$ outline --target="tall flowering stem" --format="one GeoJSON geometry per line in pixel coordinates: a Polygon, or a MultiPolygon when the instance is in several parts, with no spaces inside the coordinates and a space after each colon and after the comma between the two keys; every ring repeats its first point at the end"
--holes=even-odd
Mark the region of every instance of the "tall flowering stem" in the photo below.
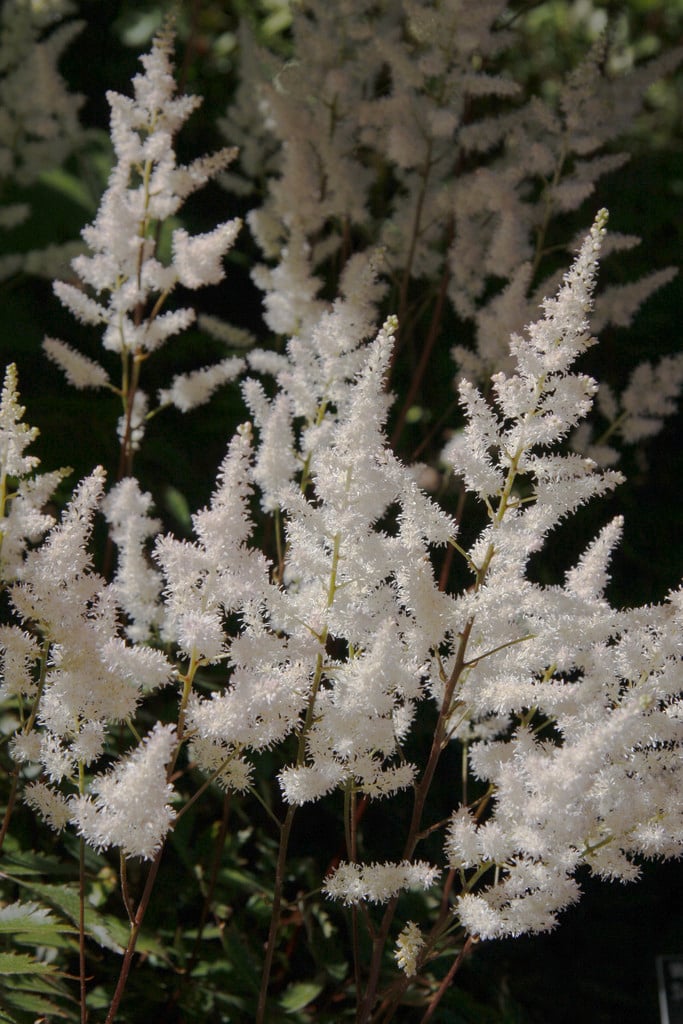
{"type": "MultiPolygon", "coordinates": [[[[161,227],[177,214],[187,197],[224,169],[234,159],[235,150],[229,147],[185,165],[177,165],[173,138],[202,100],[196,96],[177,96],[172,63],[174,36],[170,25],[155,38],[151,51],[141,59],[145,72],[133,78],[134,99],[110,91],[107,96],[111,109],[111,132],[116,161],[95,221],[82,232],[90,252],[71,261],[78,282],[56,282],[53,289],[61,301],[81,322],[103,328],[103,348],[119,355],[121,363],[120,385],[111,384],[107,369],[57,339],[47,338],[45,351],[76,387],[110,388],[119,395],[123,406],[118,428],[120,443],[119,480],[131,472],[134,451],[140,446],[147,418],[152,414],[149,397],[140,389],[141,369],[146,360],[173,336],[188,328],[196,318],[193,307],[164,310],[172,293],[178,286],[191,290],[220,282],[224,277],[222,259],[233,244],[242,222],[235,217],[204,234],[192,236],[181,226],[171,230],[171,262],[163,263],[157,251],[161,227]]],[[[184,411],[207,400],[216,387],[237,375],[243,363],[230,357],[210,369],[176,377],[170,389],[162,389],[158,397],[160,405],[175,404],[184,411]]]]}

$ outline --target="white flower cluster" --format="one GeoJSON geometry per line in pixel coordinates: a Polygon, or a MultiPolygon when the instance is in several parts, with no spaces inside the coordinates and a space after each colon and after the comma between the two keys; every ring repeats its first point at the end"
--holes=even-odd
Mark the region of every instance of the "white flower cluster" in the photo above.
{"type": "Polygon", "coordinates": [[[469,736],[472,774],[490,786],[495,809],[481,825],[464,808],[454,813],[445,847],[450,866],[477,876],[495,867],[497,881],[486,890],[464,891],[457,899],[457,915],[467,930],[483,939],[551,928],[558,911],[579,897],[574,874],[583,863],[600,876],[628,879],[638,876],[635,856],[674,856],[680,852],[683,821],[675,794],[680,791],[680,649],[676,640],[681,598],[673,595],[664,606],[617,612],[604,599],[609,557],[620,535],[621,521],[608,525],[566,577],[564,586],[542,587],[528,580],[527,564],[546,534],[581,503],[615,485],[620,478],[575,455],[549,453],[587,411],[595,386],[589,378],[570,372],[570,364],[590,341],[586,323],[605,217],[601,211],[556,299],[544,302],[545,317],[511,342],[518,371],[494,376],[497,414],[469,384],[460,390],[469,421],[463,439],[449,449],[456,469],[486,504],[491,521],[467,554],[477,573],[476,586],[460,600],[472,625],[466,665],[456,690],[460,738],[469,736]],[[523,503],[517,498],[521,481],[527,493],[523,503]],[[479,722],[490,728],[479,734],[479,722]]]}
{"type": "MultiPolygon", "coordinates": [[[[424,862],[412,862],[358,865],[342,862],[326,880],[323,888],[326,895],[332,898],[342,900],[346,905],[356,904],[362,901],[385,903],[403,890],[416,889],[429,889],[435,882],[439,874],[439,870],[424,862]]],[[[416,936],[412,936],[414,944],[416,936]]]]}
{"type": "MultiPolygon", "coordinates": [[[[62,792],[62,784],[76,785],[81,770],[102,757],[108,726],[131,719],[144,693],[168,684],[175,669],[160,650],[127,644],[121,636],[116,598],[122,595],[118,582],[110,586],[92,570],[88,548],[95,513],[103,498],[104,474],[100,467],[80,483],[59,524],[39,510],[64,474],[56,473],[33,476],[39,459],[24,453],[37,432],[22,422],[23,408],[18,404],[15,367],[8,368],[0,408],[0,568],[15,616],[26,628],[14,624],[0,627],[1,696],[5,699],[34,702],[34,713],[21,723],[11,742],[16,763],[38,763],[47,782],[37,781],[28,785],[25,797],[56,830],[75,822],[97,847],[114,843],[130,856],[151,857],[173,818],[165,807],[166,781],[155,788],[150,779],[170,760],[171,732],[160,728],[166,740],[156,739],[115,769],[111,784],[95,780],[92,784],[98,797],[93,809],[85,793],[79,805],[62,792]],[[139,793],[147,793],[143,807],[139,793]]],[[[116,523],[114,497],[107,500],[114,527],[125,534],[122,523],[116,523]]],[[[125,555],[136,541],[134,529],[121,543],[125,555]]]]}
{"type": "MultiPolygon", "coordinates": [[[[58,70],[58,63],[63,52],[82,28],[82,21],[61,21],[73,12],[73,5],[67,0],[47,0],[39,4],[24,0],[5,0],[0,9],[0,185],[17,184],[21,189],[33,185],[45,172],[61,166],[82,141],[84,134],[79,122],[79,111],[84,98],[69,92],[58,70]]],[[[25,253],[7,253],[0,258],[0,280],[21,271],[51,278],[74,252],[74,244],[68,242],[25,253]]],[[[12,229],[30,216],[30,203],[21,201],[9,202],[5,199],[0,209],[0,229],[12,229]]]]}
{"type": "Polygon", "coordinates": [[[398,937],[394,956],[400,969],[409,977],[416,974],[418,957],[426,942],[418,926],[413,921],[409,921],[398,937]]]}
{"type": "Polygon", "coordinates": [[[114,845],[126,856],[152,859],[160,847],[175,817],[169,802],[173,796],[173,788],[167,781],[166,767],[171,760],[176,742],[174,727],[157,724],[143,743],[137,747],[129,758],[121,760],[111,772],[92,781],[90,789],[94,796],[76,798],[70,802],[70,817],[89,844],[98,849],[114,845]]]}
{"type": "MultiPolygon", "coordinates": [[[[170,295],[179,285],[192,290],[224,280],[223,258],[233,244],[242,222],[236,217],[205,233],[191,237],[182,226],[172,229],[170,263],[163,263],[157,252],[157,227],[176,215],[187,197],[217,175],[234,159],[235,150],[229,147],[181,166],[175,160],[174,137],[202,99],[194,96],[176,96],[172,62],[173,35],[169,28],[155,38],[151,52],[142,58],[144,72],[133,78],[134,98],[108,92],[111,113],[111,134],[117,161],[94,222],[82,232],[90,253],[77,256],[71,263],[79,282],[55,281],[54,290],[61,301],[81,322],[103,328],[103,348],[121,354],[124,368],[120,392],[125,408],[118,430],[124,451],[139,447],[150,402],[137,383],[141,361],[195,321],[195,310],[188,306],[162,311],[170,295]]],[[[243,365],[239,359],[226,359],[216,366],[188,375],[177,375],[170,388],[160,390],[159,403],[175,405],[184,412],[206,401],[217,387],[234,378],[243,365]]],[[[57,339],[46,338],[45,351],[77,388],[113,387],[105,368],[57,339]]]]}
{"type": "MultiPolygon", "coordinates": [[[[51,0],[38,4],[23,0],[6,0],[0,12],[0,180],[11,180],[25,186],[34,183],[44,171],[60,166],[83,135],[77,115],[84,98],[69,93],[56,67],[60,56],[82,27],[82,22],[72,21],[57,24],[74,10],[69,0],[51,0]]],[[[18,211],[11,205],[3,208],[1,222],[4,227],[13,226],[27,211],[18,211]]]]}
{"type": "MultiPolygon", "coordinates": [[[[493,73],[517,45],[506,0],[475,3],[403,0],[384,5],[355,0],[328,4],[307,0],[294,7],[292,29],[295,52],[306,56],[282,67],[242,31],[240,89],[220,126],[228,139],[241,141],[242,173],[222,180],[241,195],[268,173],[270,183],[264,199],[247,220],[267,262],[252,274],[264,294],[267,324],[275,333],[305,335],[320,316],[322,283],[337,282],[350,252],[381,250],[381,275],[396,287],[404,344],[409,318],[422,301],[424,282],[439,282],[458,321],[474,336],[474,349],[458,344],[452,350],[460,372],[485,384],[492,373],[511,366],[508,337],[532,319],[542,296],[555,292],[557,279],[543,275],[543,260],[552,224],[562,240],[561,218],[577,210],[593,193],[599,180],[629,159],[614,150],[614,141],[626,132],[641,108],[647,87],[679,66],[683,53],[680,47],[623,73],[605,35],[578,65],[541,94],[529,98],[507,73],[493,73]]],[[[596,325],[627,326],[646,299],[677,272],[667,267],[632,283],[607,288],[596,302],[596,325]]],[[[638,238],[614,235],[609,244],[616,249],[638,245],[638,238]]],[[[564,236],[565,247],[571,252],[578,240],[564,236]]],[[[591,443],[581,434],[575,445],[591,443]]],[[[410,341],[419,354],[420,339],[410,341]]]]}
{"type": "Polygon", "coordinates": [[[29,543],[39,542],[55,520],[43,510],[66,471],[55,471],[34,477],[33,472],[39,461],[35,456],[25,454],[26,449],[36,438],[38,430],[23,423],[24,407],[19,404],[17,371],[14,363],[6,369],[0,401],[0,580],[6,582],[17,578],[23,564],[23,557],[29,543]]]}
{"type": "MultiPolygon", "coordinates": [[[[149,496],[132,476],[122,479],[105,499],[101,468],[80,482],[59,524],[41,511],[61,475],[36,477],[13,368],[8,371],[0,405],[0,561],[14,620],[0,628],[4,696],[23,710],[10,747],[17,763],[42,773],[26,788],[26,799],[55,830],[72,824],[95,849],[116,847],[127,857],[154,858],[175,820],[170,774],[186,740],[194,763],[225,789],[250,789],[253,754],[280,747],[277,782],[289,810],[342,789],[348,802],[409,790],[414,814],[395,861],[362,864],[353,851],[324,881],[324,893],[346,904],[387,903],[407,889],[429,890],[443,869],[417,857],[428,788],[450,740],[467,746],[467,768],[484,798],[471,804],[454,793],[443,861],[459,882],[452,910],[469,935],[486,938],[546,929],[579,892],[575,874],[584,866],[604,877],[633,878],[639,856],[679,856],[683,845],[681,699],[683,593],[672,593],[662,606],[617,610],[608,602],[609,559],[622,531],[619,517],[604,527],[560,583],[536,583],[530,561],[580,505],[615,488],[622,476],[566,448],[566,441],[591,409],[598,384],[573,365],[592,343],[588,322],[608,214],[602,210],[540,318],[512,337],[487,394],[465,380],[459,390],[466,423],[443,456],[479,504],[486,523],[467,549],[458,545],[456,522],[425,494],[386,441],[387,383],[399,322],[391,315],[375,333],[379,260],[408,259],[409,276],[438,273],[444,211],[455,212],[454,245],[474,248],[465,262],[448,247],[448,289],[454,308],[477,316],[487,271],[499,266],[510,284],[487,310],[525,308],[529,270],[513,267],[512,255],[531,256],[522,199],[534,160],[554,180],[552,203],[571,211],[605,164],[596,162],[559,187],[557,147],[592,158],[611,126],[582,120],[594,110],[582,80],[567,83],[557,117],[527,107],[489,125],[489,142],[466,130],[469,99],[511,95],[511,83],[478,71],[471,58],[495,54],[507,36],[490,30],[504,3],[381,5],[343,0],[295,21],[300,38],[325,42],[311,50],[312,68],[323,69],[347,37],[348,47],[312,100],[296,73],[269,96],[269,113],[291,140],[270,199],[252,222],[275,267],[260,270],[270,328],[291,335],[283,353],[251,352],[249,367],[271,381],[246,380],[243,393],[253,421],[240,427],[228,446],[209,505],[192,516],[193,541],[160,534],[149,496]],[[318,299],[315,268],[335,250],[324,228],[336,219],[361,222],[371,175],[350,176],[356,144],[385,148],[398,171],[395,201],[379,236],[385,253],[344,255],[338,297],[331,306],[318,299]],[[132,719],[146,695],[173,680],[182,683],[177,726],[158,723],[120,757],[109,754],[108,731],[132,719]],[[466,150],[514,147],[514,127],[541,139],[513,174],[451,175],[453,134],[461,129],[466,150]],[[96,511],[103,511],[120,558],[111,583],[94,571],[89,549],[96,511]],[[430,557],[451,543],[472,575],[457,594],[440,586],[430,557]],[[415,765],[404,754],[419,708],[437,720],[431,750],[415,765]],[[256,545],[256,503],[280,533],[272,562],[256,545]],[[390,78],[386,97],[369,90],[362,60],[390,78]],[[320,98],[329,112],[330,132],[312,132],[320,98]],[[211,690],[203,691],[200,670],[212,665],[211,690]],[[430,229],[413,223],[417,205],[430,229]],[[333,29],[348,16],[348,37],[333,29]]],[[[84,233],[92,254],[75,260],[75,271],[96,297],[69,283],[55,286],[64,303],[85,321],[104,326],[104,347],[121,354],[131,370],[195,316],[189,308],[160,313],[171,290],[218,281],[238,224],[232,221],[197,238],[176,227],[168,267],[157,258],[152,226],[177,212],[184,198],[232,160],[232,150],[178,167],[171,141],[198,101],[174,95],[169,35],[160,36],[134,82],[135,99],[110,95],[117,163],[96,221],[84,233]]],[[[159,398],[190,409],[238,371],[228,360],[172,382],[159,398]]],[[[77,386],[109,386],[104,369],[53,339],[45,347],[77,386]]],[[[623,402],[637,420],[660,417],[674,396],[665,366],[637,379],[657,381],[657,403],[629,392],[623,402]]],[[[430,942],[411,921],[399,936],[396,959],[410,977],[430,942]]],[[[135,383],[126,393],[125,442],[132,444],[143,428],[148,399],[135,383]]],[[[595,85],[595,54],[582,74],[595,85]]]]}

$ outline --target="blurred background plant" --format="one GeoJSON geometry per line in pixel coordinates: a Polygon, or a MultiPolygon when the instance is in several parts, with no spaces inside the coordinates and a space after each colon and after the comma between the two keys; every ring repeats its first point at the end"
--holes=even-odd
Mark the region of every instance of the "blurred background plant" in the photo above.
{"type": "MultiPolygon", "coordinates": [[[[82,246],[79,231],[94,219],[113,161],[108,130],[107,89],[127,93],[139,58],[168,13],[167,4],[80,0],[70,4],[15,2],[2,6],[0,96],[5,110],[23,110],[16,96],[52,115],[42,124],[25,108],[21,125],[0,113],[0,185],[4,214],[0,230],[0,361],[18,363],[22,401],[41,433],[35,448],[46,470],[69,463],[75,471],[54,498],[62,505],[73,484],[99,462],[115,470],[117,401],[105,393],[94,417],[90,398],[62,383],[41,352],[44,334],[73,339],[73,322],[52,295],[50,280],[82,246]],[[55,64],[38,68],[32,46],[45,41],[55,64]],[[17,160],[29,137],[35,143],[32,163],[17,160]]],[[[248,1021],[260,982],[261,952],[272,897],[262,880],[273,876],[277,850],[268,814],[275,794],[262,782],[262,808],[249,798],[215,792],[192,807],[172,834],[120,1021],[248,1021]]],[[[655,953],[683,952],[679,865],[647,869],[640,885],[619,893],[585,880],[588,895],[552,935],[481,944],[440,1006],[438,1019],[447,1022],[608,1022],[656,1024],[655,953]]],[[[0,986],[0,1020],[76,1019],[78,1010],[61,972],[77,973],[77,843],[45,833],[36,843],[34,817],[19,807],[0,864],[2,901],[37,900],[51,915],[33,914],[0,928],[0,970],[12,983],[0,986]],[[43,947],[44,970],[33,976],[5,958],[12,949],[43,947]]],[[[681,262],[682,124],[683,77],[679,71],[650,86],[644,111],[634,118],[618,148],[630,152],[630,162],[598,183],[594,196],[562,221],[562,240],[572,239],[591,220],[585,210],[608,204],[618,231],[643,236],[642,246],[612,256],[605,271],[616,285],[681,262]]],[[[516,36],[502,66],[527,94],[555,101],[565,76],[605,32],[610,37],[610,72],[625,72],[683,42],[683,0],[547,0],[512,3],[504,19],[516,36]]],[[[271,1021],[337,1021],[351,1012],[328,995],[349,971],[344,918],[320,896],[309,896],[338,856],[331,812],[322,805],[300,814],[287,881],[288,916],[273,978],[280,999],[271,1021]]],[[[189,1],[175,6],[180,87],[204,97],[201,111],[189,120],[179,140],[181,157],[215,150],[225,143],[219,126],[240,85],[241,26],[246,20],[257,43],[281,70],[293,59],[293,0],[189,1]]],[[[681,578],[681,412],[670,418],[656,444],[628,450],[622,464],[630,483],[617,496],[627,527],[611,587],[616,600],[634,603],[658,599],[681,578]]],[[[189,532],[191,510],[206,503],[228,439],[245,414],[239,391],[228,386],[198,413],[171,412],[152,421],[136,469],[166,526],[180,536],[189,532]]],[[[679,352],[680,277],[652,296],[628,331],[610,324],[589,359],[588,372],[623,389],[635,364],[679,352]]],[[[444,442],[444,424],[433,421],[431,409],[454,408],[452,345],[447,329],[407,409],[398,448],[433,464],[444,442]]],[[[89,998],[94,1015],[106,1009],[118,965],[110,950],[126,945],[115,875],[107,856],[88,852],[89,924],[102,984],[89,998]]],[[[262,297],[249,276],[262,254],[247,233],[228,256],[228,283],[202,292],[200,310],[263,340],[262,297]]],[[[160,353],[153,372],[161,387],[176,371],[193,370],[226,356],[226,344],[201,328],[201,321],[178,340],[172,354],[160,353]]],[[[255,198],[211,185],[187,201],[181,222],[193,234],[249,211],[255,198]]],[[[391,381],[400,401],[414,381],[415,363],[407,351],[391,381]]],[[[379,837],[392,832],[394,809],[372,809],[372,829],[379,837]]],[[[79,328],[78,349],[99,359],[99,338],[79,328]]],[[[278,767],[265,752],[257,778],[274,778],[278,767]]],[[[401,1021],[419,1020],[422,1010],[403,1007],[401,1021]]],[[[449,966],[434,962],[434,984],[449,966]]],[[[132,866],[130,886],[139,884],[132,866]]]]}

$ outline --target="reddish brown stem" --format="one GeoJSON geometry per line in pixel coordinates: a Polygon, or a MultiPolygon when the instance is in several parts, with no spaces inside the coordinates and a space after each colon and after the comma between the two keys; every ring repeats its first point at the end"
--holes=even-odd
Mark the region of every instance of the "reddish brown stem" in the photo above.
{"type": "Polygon", "coordinates": [[[158,872],[163,852],[163,846],[157,854],[151,866],[139,904],[132,923],[128,944],[126,949],[117,984],[106,1019],[105,1024],[113,1024],[127,983],[138,938],[158,872]]]}
{"type": "MultiPolygon", "coordinates": [[[[412,816],[403,853],[403,859],[407,861],[411,860],[420,835],[421,822],[425,804],[437,766],[447,738],[447,724],[454,692],[464,667],[466,650],[474,620],[469,619],[462,631],[454,666],[446,685],[438,720],[436,724],[430,755],[423,775],[419,784],[416,788],[412,816]]],[[[373,945],[373,953],[366,990],[358,1012],[356,1024],[365,1024],[369,1021],[377,995],[383,953],[398,901],[398,897],[393,897],[388,903],[373,945]]]]}
{"type": "MultiPolygon", "coordinates": [[[[408,412],[413,405],[421,387],[431,358],[432,352],[439,335],[450,276],[450,270],[446,256],[436,301],[430,324],[429,331],[425,340],[418,365],[411,378],[411,382],[400,410],[391,438],[391,445],[395,449],[402,433],[408,412]]],[[[446,242],[446,253],[450,247],[452,241],[454,228],[452,218],[448,227],[446,242]]]]}
{"type": "Polygon", "coordinates": [[[453,979],[473,945],[474,940],[470,935],[465,942],[462,949],[453,963],[434,996],[433,996],[427,1009],[421,1020],[420,1024],[427,1024],[431,1020],[438,1005],[443,996],[452,983],[453,979]]]}
{"type": "Polygon", "coordinates": [[[12,780],[6,809],[0,832],[0,849],[2,849],[8,830],[12,814],[16,800],[19,773],[16,767],[11,771],[12,780]]]}

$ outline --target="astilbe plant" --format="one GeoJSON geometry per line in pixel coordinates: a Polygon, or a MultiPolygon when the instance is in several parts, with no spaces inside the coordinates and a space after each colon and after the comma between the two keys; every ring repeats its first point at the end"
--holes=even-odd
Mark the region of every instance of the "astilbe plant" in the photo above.
{"type": "MultiPolygon", "coordinates": [[[[155,256],[155,225],[177,212],[185,196],[230,162],[232,150],[178,167],[171,140],[197,101],[174,96],[170,32],[155,39],[131,100],[110,93],[117,162],[96,221],[83,233],[91,252],[73,264],[81,284],[57,284],[58,297],[87,323],[104,327],[103,346],[122,358],[120,475],[108,492],[100,466],[78,485],[59,522],[42,510],[63,473],[38,474],[13,366],[8,369],[0,407],[0,564],[8,609],[0,643],[12,769],[1,839],[9,844],[12,821],[29,807],[78,855],[80,1019],[136,1019],[123,998],[167,848],[200,796],[222,791],[246,813],[263,805],[277,836],[272,878],[257,883],[270,893],[269,921],[246,924],[266,940],[259,984],[215,1019],[276,1021],[284,1011],[271,993],[286,913],[324,897],[349,915],[348,968],[319,982],[303,1019],[391,1020],[405,999],[417,1000],[424,1021],[430,1020],[466,954],[477,941],[548,930],[580,894],[577,872],[627,880],[637,877],[641,858],[673,858],[681,853],[681,591],[659,605],[618,610],[606,598],[610,558],[621,536],[620,517],[607,523],[559,584],[540,584],[534,573],[549,536],[582,505],[615,489],[623,477],[566,445],[592,409],[598,384],[576,365],[593,340],[588,326],[608,214],[601,210],[540,317],[510,336],[508,351],[484,391],[475,381],[458,384],[465,423],[443,450],[443,459],[486,519],[474,542],[462,541],[459,521],[424,492],[387,441],[388,381],[401,321],[389,314],[377,331],[375,316],[386,293],[382,260],[401,254],[399,215],[387,221],[383,252],[344,254],[335,301],[318,298],[306,237],[338,213],[311,209],[311,224],[293,225],[280,261],[257,276],[266,285],[268,325],[289,337],[283,351],[252,351],[242,392],[252,420],[239,426],[221,463],[211,501],[192,517],[193,539],[175,537],[152,514],[152,498],[129,472],[146,413],[138,376],[147,357],[194,318],[192,310],[160,311],[173,289],[218,282],[238,225],[233,220],[198,238],[175,228],[170,265],[155,256]],[[290,899],[288,880],[298,816],[318,802],[335,811],[341,852],[316,874],[314,894],[290,899]],[[93,867],[111,850],[129,928],[124,938],[85,904],[93,867]],[[90,940],[122,953],[120,977],[104,1003],[91,982],[90,940]],[[393,800],[400,809],[389,845],[361,825],[367,804],[393,800]],[[92,534],[101,511],[119,558],[109,580],[94,568],[92,534]],[[448,789],[443,764],[455,746],[462,751],[465,781],[448,789]],[[447,809],[435,821],[431,801],[436,784],[447,794],[447,809]],[[450,965],[439,978],[431,964],[445,955],[450,965]],[[449,552],[463,564],[449,579],[449,552]]],[[[449,77],[433,55],[419,72],[442,87],[430,125],[443,135],[454,89],[505,96],[512,90],[477,74],[449,77]]],[[[48,354],[77,386],[110,386],[107,371],[60,342],[47,341],[48,354]]],[[[243,368],[230,361],[201,380],[176,380],[159,399],[187,409],[243,368]]],[[[397,296],[404,315],[413,271],[438,276],[439,241],[425,233],[414,246],[397,296]]],[[[409,45],[435,46],[447,5],[432,16],[411,4],[409,45]]],[[[483,4],[472,28],[483,55],[501,45],[481,25],[500,14],[501,4],[483,4]]],[[[406,178],[395,195],[428,203],[427,178],[403,159],[406,178]]],[[[379,45],[364,28],[377,13],[353,5],[353,21],[369,51],[379,45]]],[[[382,59],[396,64],[401,52],[398,30],[387,23],[382,59]]],[[[366,109],[364,124],[378,133],[380,102],[366,109]]],[[[352,96],[353,78],[338,82],[339,101],[352,96]]],[[[272,195],[277,206],[288,181],[286,169],[272,195]]],[[[463,52],[473,45],[461,25],[463,52]]],[[[203,955],[197,944],[188,973],[203,955]]],[[[669,411],[653,405],[651,420],[669,411]]]]}
{"type": "MultiPolygon", "coordinates": [[[[560,274],[548,271],[548,257],[559,250],[574,252],[581,239],[568,229],[570,218],[629,157],[614,147],[643,109],[648,87],[681,64],[682,49],[674,48],[623,73],[617,44],[606,30],[576,68],[558,71],[554,90],[530,93],[507,70],[519,41],[512,26],[519,15],[504,0],[376,3],[354,0],[328,5],[309,0],[295,6],[292,28],[296,58],[281,68],[276,57],[258,48],[246,30],[242,39],[242,81],[221,125],[228,138],[241,144],[238,171],[224,175],[225,186],[239,194],[252,190],[258,203],[247,219],[265,261],[254,269],[254,279],[264,292],[264,319],[274,333],[304,335],[325,308],[320,294],[338,281],[351,253],[365,252],[381,266],[384,304],[398,314],[400,332],[392,361],[392,379],[401,380],[403,363],[411,368],[391,434],[392,444],[406,446],[406,417],[429,403],[431,361],[440,346],[451,346],[460,373],[485,385],[494,371],[510,366],[508,336],[533,319],[543,296],[556,291],[560,274]]],[[[676,267],[658,269],[634,282],[606,287],[596,298],[596,327],[628,326],[645,300],[674,277],[676,267]]],[[[623,446],[647,437],[653,424],[644,391],[634,380],[621,401],[616,395],[600,404],[609,437],[623,446]]],[[[597,457],[614,460],[617,456],[587,423],[573,443],[597,457]]],[[[678,394],[683,371],[680,352],[665,360],[661,368],[678,394]]],[[[638,245],[639,238],[613,232],[607,242],[610,251],[626,251],[638,245]]],[[[661,369],[645,364],[642,371],[658,375],[661,369]]]]}

